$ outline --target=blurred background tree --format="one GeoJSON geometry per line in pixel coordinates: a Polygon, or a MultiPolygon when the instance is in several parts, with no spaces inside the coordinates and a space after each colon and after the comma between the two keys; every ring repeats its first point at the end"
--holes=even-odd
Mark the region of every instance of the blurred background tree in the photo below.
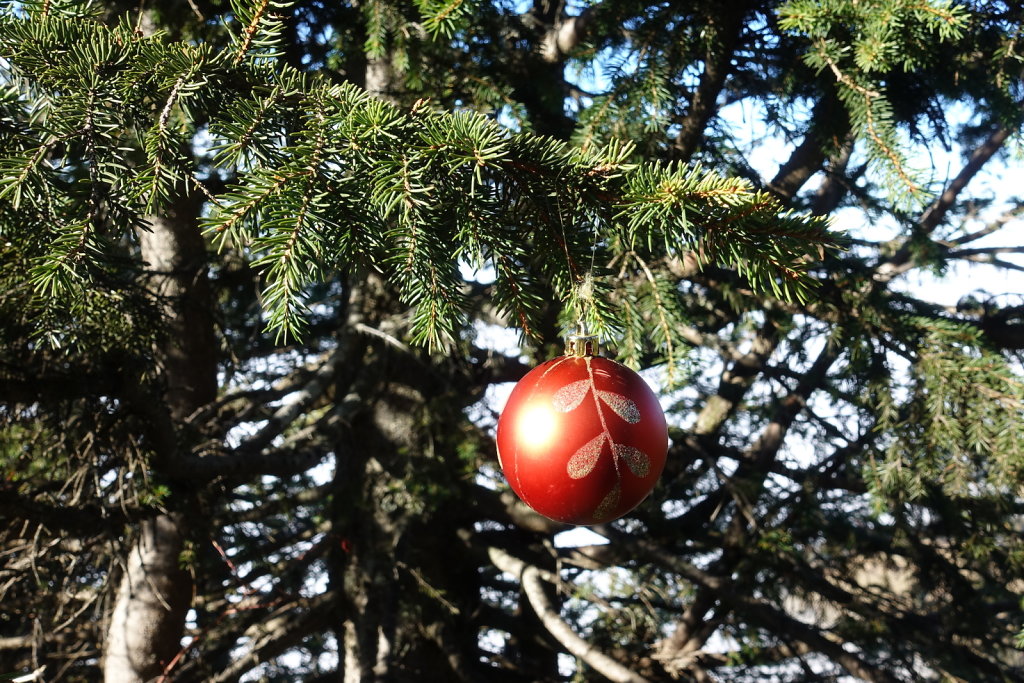
{"type": "Polygon", "coordinates": [[[1020,680],[1024,544],[1021,538],[1024,326],[1019,296],[988,291],[1022,268],[1012,237],[1022,204],[985,184],[987,168],[1020,159],[1022,10],[1017,3],[925,0],[533,3],[450,1],[89,3],[35,0],[2,3],[0,127],[0,463],[0,670],[45,680],[555,681],[560,680],[1020,680]],[[501,392],[537,362],[558,354],[565,329],[583,319],[660,390],[672,426],[669,464],[656,492],[627,518],[580,534],[536,515],[512,497],[497,470],[491,433],[501,392]],[[942,300],[949,280],[963,284],[960,302],[942,300]],[[824,217],[846,228],[840,248],[824,217]]]}

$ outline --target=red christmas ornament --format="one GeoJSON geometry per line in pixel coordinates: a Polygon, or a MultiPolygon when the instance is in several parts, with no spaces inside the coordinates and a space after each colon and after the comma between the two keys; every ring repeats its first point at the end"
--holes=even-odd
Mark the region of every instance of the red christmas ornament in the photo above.
{"type": "Polygon", "coordinates": [[[497,424],[497,446],[500,465],[512,489],[530,507],[553,520],[580,525],[604,523],[625,515],[651,492],[664,467],[668,445],[666,418],[655,395],[639,375],[615,361],[596,355],[595,337],[572,337],[567,347],[566,354],[537,366],[516,384],[497,424]]]}

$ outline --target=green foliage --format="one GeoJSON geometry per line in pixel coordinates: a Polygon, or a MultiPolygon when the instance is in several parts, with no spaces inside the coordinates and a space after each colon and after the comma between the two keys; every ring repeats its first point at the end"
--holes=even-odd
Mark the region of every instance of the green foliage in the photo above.
{"type": "Polygon", "coordinates": [[[675,101],[672,85],[672,74],[657,58],[652,57],[634,68],[629,68],[624,64],[615,64],[606,76],[612,79],[613,85],[610,92],[595,97],[591,105],[582,111],[574,133],[573,143],[584,149],[607,140],[632,140],[641,151],[651,151],[662,130],[670,121],[675,101]]]}
{"type": "Polygon", "coordinates": [[[277,49],[284,24],[284,14],[278,13],[289,9],[294,3],[290,1],[260,0],[249,2],[242,0],[230,0],[235,23],[230,33],[230,45],[231,61],[235,66],[246,59],[255,61],[269,59],[277,56],[277,49]]]}
{"type": "Polygon", "coordinates": [[[920,330],[921,337],[906,385],[892,378],[880,404],[878,429],[893,436],[889,446],[869,468],[868,477],[878,495],[916,500],[925,495],[931,485],[938,485],[953,497],[1015,496],[1024,482],[1024,383],[1003,355],[986,348],[977,328],[931,319],[911,320],[920,330]],[[893,395],[906,392],[905,401],[893,395]]]}
{"type": "Polygon", "coordinates": [[[415,4],[423,19],[423,28],[434,38],[441,37],[450,38],[471,16],[477,4],[471,0],[415,0],[415,4]]]}
{"type": "Polygon", "coordinates": [[[754,192],[749,183],[741,179],[724,178],[699,167],[687,168],[655,165],[639,169],[629,177],[620,216],[627,223],[624,238],[628,249],[679,255],[693,250],[701,265],[725,263],[735,266],[757,292],[768,292],[784,300],[806,300],[809,281],[801,276],[805,260],[809,255],[824,256],[824,249],[835,244],[830,238],[820,241],[826,221],[784,211],[777,199],[765,193],[754,192]],[[765,250],[757,250],[763,235],[773,235],[765,250]],[[792,248],[803,244],[803,253],[797,254],[792,248]]]}
{"type": "MultiPolygon", "coordinates": [[[[109,29],[92,22],[48,16],[4,21],[2,51],[20,88],[33,94],[33,110],[12,154],[1,163],[0,195],[15,211],[34,212],[48,224],[48,252],[36,260],[34,280],[39,295],[62,296],[74,282],[89,283],[86,265],[104,259],[101,236],[118,237],[185,190],[209,192],[196,174],[188,144],[202,122],[208,121],[217,165],[238,180],[223,194],[213,197],[205,228],[215,241],[248,251],[264,282],[263,298],[269,327],[285,337],[298,335],[306,318],[305,292],[328,271],[356,263],[386,272],[412,310],[410,339],[434,348],[451,343],[464,320],[466,305],[460,289],[459,263],[489,263],[498,274],[497,303],[529,334],[540,302],[553,293],[603,333],[617,332],[614,311],[599,297],[582,302],[574,294],[594,261],[594,244],[611,244],[623,254],[641,249],[646,256],[676,258],[695,250],[701,263],[736,265],[756,290],[801,300],[808,285],[802,264],[833,243],[822,221],[784,212],[778,202],[740,182],[697,169],[629,164],[632,147],[619,144],[582,149],[525,134],[511,134],[489,119],[469,113],[438,113],[424,106],[406,113],[349,85],[332,85],[267,61],[281,22],[269,12],[278,6],[262,2],[250,8],[235,7],[235,18],[242,27],[224,52],[137,36],[127,25],[109,29]],[[60,143],[72,168],[58,168],[51,152],[60,143]]],[[[674,357],[667,321],[678,314],[664,311],[652,316],[669,357],[674,357]]],[[[647,298],[657,308],[662,297],[647,298]]]]}
{"type": "Polygon", "coordinates": [[[652,680],[898,679],[931,674],[964,680],[1018,680],[1024,556],[1019,308],[937,304],[903,277],[950,277],[975,257],[1012,271],[1019,248],[985,248],[1021,211],[954,183],[926,214],[918,210],[928,188],[910,141],[944,160],[957,147],[968,154],[1000,127],[1020,137],[1020,3],[856,0],[727,3],[606,0],[588,5],[439,0],[284,3],[267,0],[125,3],[3,2],[0,23],[0,364],[0,666],[48,661],[47,680],[95,680],[124,562],[142,522],[163,514],[181,519],[186,548],[168,563],[185,569],[199,629],[166,678],[179,680],[337,678],[340,672],[410,680],[566,679],[558,651],[576,651],[574,681],[604,677],[596,652],[652,680]],[[559,353],[563,332],[582,326],[599,335],[605,353],[648,372],[670,422],[671,452],[655,492],[624,519],[593,529],[609,543],[580,548],[510,497],[494,457],[495,397],[532,362],[559,353]],[[520,570],[505,569],[497,548],[542,581],[554,611],[537,620],[520,570]],[[831,234],[827,215],[841,214],[849,237],[831,234]],[[493,341],[513,327],[528,343],[493,341]],[[575,632],[585,648],[558,642],[575,632]]]}
{"type": "Polygon", "coordinates": [[[937,58],[936,50],[961,38],[967,28],[968,12],[965,6],[946,0],[897,0],[834,0],[827,2],[812,0],[791,0],[780,9],[782,28],[805,37],[810,44],[803,60],[818,72],[828,72],[834,80],[858,137],[865,142],[868,157],[890,190],[889,199],[900,207],[912,207],[926,200],[928,195],[920,173],[911,167],[895,123],[891,100],[885,83],[896,72],[914,73],[927,70],[937,58]]]}

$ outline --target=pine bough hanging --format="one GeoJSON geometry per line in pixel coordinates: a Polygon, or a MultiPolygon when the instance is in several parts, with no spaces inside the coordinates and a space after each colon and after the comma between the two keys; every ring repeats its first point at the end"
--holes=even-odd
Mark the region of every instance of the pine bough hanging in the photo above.
{"type": "MultiPolygon", "coordinates": [[[[423,103],[407,111],[371,97],[353,85],[341,85],[289,68],[274,55],[283,3],[233,4],[230,43],[221,50],[145,36],[126,24],[109,28],[88,17],[88,5],[53,0],[43,3],[7,4],[0,25],[0,50],[8,86],[0,99],[0,216],[4,236],[28,263],[31,282],[40,299],[79,296],[90,284],[120,268],[113,245],[184,197],[202,193],[207,206],[202,227],[218,247],[240,250],[259,268],[269,326],[283,336],[302,332],[307,288],[335,269],[374,268],[387,275],[411,310],[411,340],[434,347],[451,342],[467,313],[459,264],[486,264],[494,269],[496,303],[511,320],[529,334],[541,301],[564,298],[574,319],[586,318],[596,332],[607,334],[622,324],[605,283],[588,298],[576,297],[596,246],[603,262],[630,258],[646,264],[695,254],[700,263],[736,267],[754,289],[790,299],[805,297],[810,280],[805,266],[835,244],[822,220],[785,212],[772,196],[753,191],[747,182],[684,166],[632,163],[632,147],[618,143],[584,151],[555,140],[510,132],[487,116],[440,112],[423,103]]],[[[674,319],[666,284],[651,269],[646,297],[654,327],[674,319]]]]}

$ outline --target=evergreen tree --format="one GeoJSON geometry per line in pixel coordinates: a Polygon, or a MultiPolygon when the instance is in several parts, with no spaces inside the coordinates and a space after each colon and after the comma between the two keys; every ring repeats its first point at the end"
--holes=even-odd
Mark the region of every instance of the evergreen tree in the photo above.
{"type": "Polygon", "coordinates": [[[1023,117],[1018,3],[917,0],[804,0],[723,3],[604,0],[588,4],[370,0],[352,3],[196,0],[139,4],[38,0],[0,4],[0,463],[0,670],[55,680],[635,681],[652,680],[1016,680],[1022,676],[1024,542],[1020,539],[1024,453],[1023,302],[966,286],[959,306],[944,306],[907,285],[921,274],[1021,271],[1006,237],[1022,206],[975,188],[992,160],[1013,163],[1023,117]],[[582,322],[601,335],[622,362],[647,369],[670,407],[670,462],[655,493],[625,519],[593,527],[607,544],[566,547],[564,530],[514,499],[495,466],[492,390],[559,352],[565,331],[582,322]],[[766,177],[752,159],[753,125],[789,146],[766,177]],[[519,334],[514,351],[487,341],[495,327],[519,334]],[[960,150],[959,170],[921,161],[960,150]],[[845,236],[829,228],[830,215],[853,225],[845,236]]]}

